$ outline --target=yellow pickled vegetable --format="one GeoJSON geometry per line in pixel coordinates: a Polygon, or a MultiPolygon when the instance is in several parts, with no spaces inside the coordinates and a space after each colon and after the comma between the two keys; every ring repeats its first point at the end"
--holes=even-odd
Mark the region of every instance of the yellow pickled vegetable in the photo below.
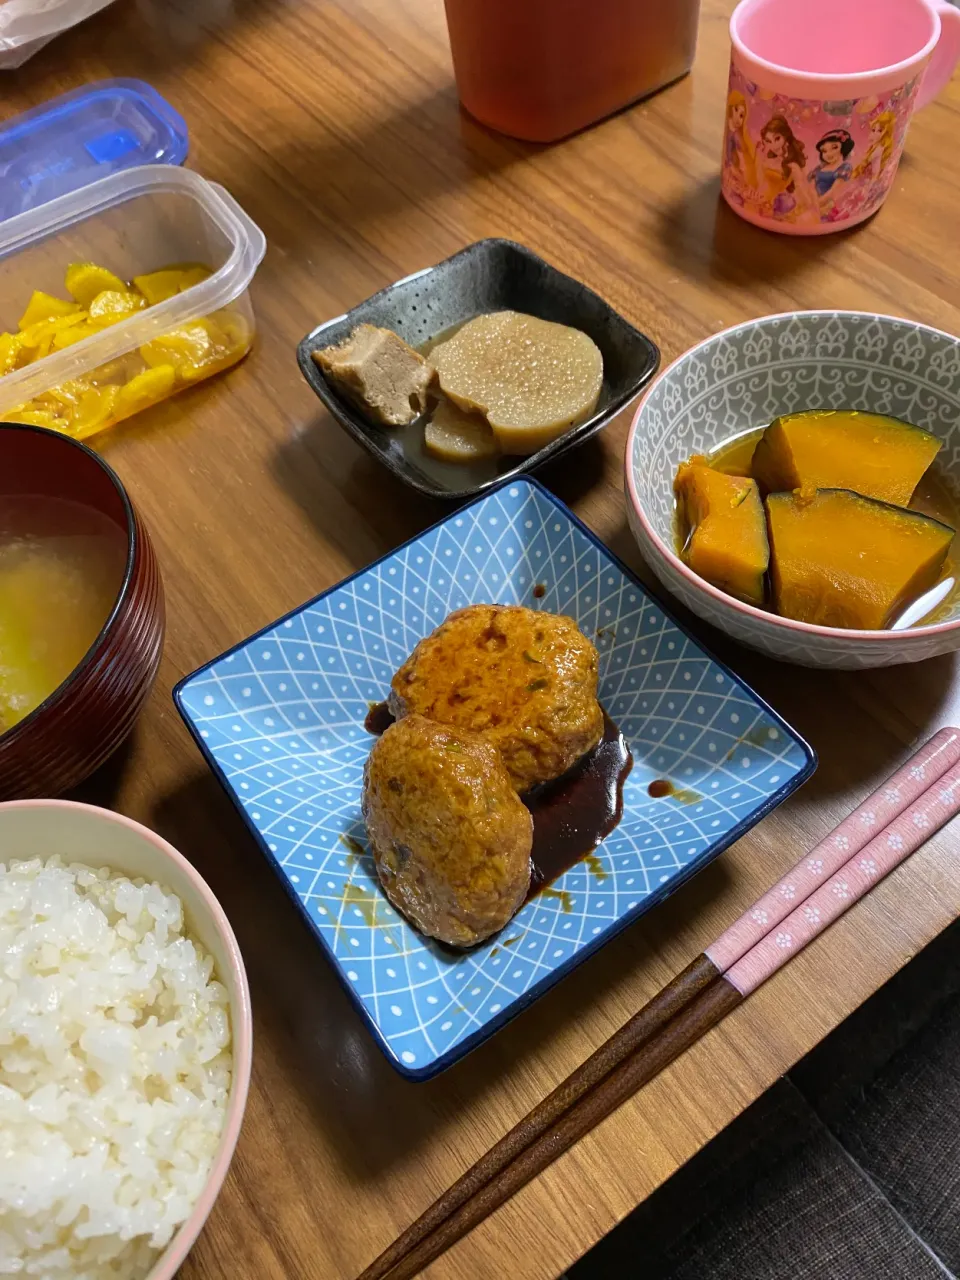
{"type": "Polygon", "coordinates": [[[118,412],[125,417],[162,400],[173,391],[176,380],[176,371],[171,364],[162,364],[147,369],[135,376],[120,389],[117,405],[118,412]]]}
{"type": "Polygon", "coordinates": [[[81,397],[89,388],[86,382],[78,378],[76,379],[69,379],[35,398],[35,403],[47,402],[59,412],[64,408],[71,408],[79,404],[81,397]]]}
{"type": "Polygon", "coordinates": [[[196,366],[212,354],[214,345],[208,328],[201,320],[185,326],[174,329],[141,347],[140,352],[145,362],[152,368],[162,364],[171,364],[178,369],[187,364],[196,366]]]}
{"type": "Polygon", "coordinates": [[[32,363],[49,353],[54,340],[58,335],[69,332],[82,326],[85,313],[78,313],[36,322],[24,328],[18,337],[21,347],[30,351],[30,358],[23,363],[32,363]]]}
{"type": "Polygon", "coordinates": [[[145,307],[145,301],[139,294],[123,289],[121,290],[106,290],[98,294],[89,307],[87,313],[90,321],[101,326],[117,323],[145,307]]]}
{"type": "Polygon", "coordinates": [[[166,269],[143,275],[134,277],[132,283],[135,287],[144,297],[149,305],[155,305],[177,295],[181,290],[182,272],[178,269],[166,269]]]}
{"type": "Polygon", "coordinates": [[[23,354],[23,364],[32,364],[48,355],[51,349],[54,332],[48,322],[39,322],[24,330],[20,337],[21,347],[23,354]]]}
{"type": "Polygon", "coordinates": [[[72,434],[79,438],[92,434],[106,425],[112,419],[120,393],[120,388],[116,386],[90,388],[82,393],[71,421],[72,434]]]}
{"type": "Polygon", "coordinates": [[[187,289],[203,282],[210,277],[211,273],[209,269],[202,265],[198,264],[191,264],[181,268],[183,279],[180,287],[181,292],[187,289]]]}
{"type": "Polygon", "coordinates": [[[83,324],[85,312],[78,315],[38,323],[23,331],[20,337],[24,358],[20,362],[25,365],[34,363],[44,358],[51,352],[80,339],[91,331],[83,324]]]}
{"type": "Polygon", "coordinates": [[[37,289],[32,295],[25,311],[18,322],[19,330],[26,330],[40,322],[46,321],[59,317],[69,316],[78,313],[80,309],[76,303],[62,300],[37,289]]]}
{"type": "Polygon", "coordinates": [[[178,378],[185,382],[194,382],[237,361],[248,350],[249,342],[245,330],[235,325],[230,332],[211,318],[204,318],[170,331],[140,348],[143,359],[151,367],[167,363],[172,364],[177,372],[178,378]]]}
{"type": "MultiPolygon", "coordinates": [[[[20,421],[55,429],[83,439],[238,361],[250,347],[250,331],[243,317],[228,309],[191,322],[153,339],[138,350],[124,352],[94,369],[67,379],[22,404],[0,413],[0,421],[20,421]]],[[[200,264],[182,263],[125,282],[106,268],[90,263],[73,263],[66,272],[66,288],[76,301],[66,300],[35,290],[15,333],[0,333],[0,378],[62,350],[208,279],[212,272],[200,264]]]]}
{"type": "Polygon", "coordinates": [[[0,376],[4,375],[17,367],[19,358],[22,351],[22,345],[18,335],[4,333],[0,335],[0,376]]]}
{"type": "Polygon", "coordinates": [[[199,264],[180,267],[173,267],[143,275],[134,277],[132,283],[146,299],[148,305],[155,305],[209,278],[211,272],[199,264]]]}
{"type": "Polygon", "coordinates": [[[46,427],[53,429],[64,430],[68,425],[66,420],[48,410],[34,409],[25,407],[12,410],[3,416],[2,420],[46,427]]]}
{"type": "Polygon", "coordinates": [[[70,326],[57,328],[53,335],[52,344],[52,350],[57,351],[83,340],[97,330],[88,323],[85,314],[78,318],[81,322],[70,326]]]}
{"type": "Polygon", "coordinates": [[[67,290],[80,306],[89,308],[98,295],[106,291],[125,292],[129,286],[112,272],[105,268],[92,263],[73,263],[66,269],[65,286],[67,290]]]}

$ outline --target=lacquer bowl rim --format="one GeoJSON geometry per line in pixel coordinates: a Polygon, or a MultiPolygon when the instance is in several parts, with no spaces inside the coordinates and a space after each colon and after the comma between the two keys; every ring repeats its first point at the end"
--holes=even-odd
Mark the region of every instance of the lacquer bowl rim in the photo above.
{"type": "MultiPolygon", "coordinates": [[[[140,544],[135,510],[123,484],[114,470],[100,455],[82,442],[51,429],[31,424],[1,422],[0,427],[0,460],[2,460],[4,434],[8,431],[26,432],[54,438],[66,446],[74,448],[97,464],[116,490],[123,508],[126,527],[126,557],[123,575],[112,607],[102,627],[81,659],[62,682],[26,716],[0,734],[0,751],[27,735],[36,722],[60,701],[68,698],[91,664],[109,634],[128,599],[140,544]]],[[[74,500],[88,507],[80,490],[74,500]]]]}

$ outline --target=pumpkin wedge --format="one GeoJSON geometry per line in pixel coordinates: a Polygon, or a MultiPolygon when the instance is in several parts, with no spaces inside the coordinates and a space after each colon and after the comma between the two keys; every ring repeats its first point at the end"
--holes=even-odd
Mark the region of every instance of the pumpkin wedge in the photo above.
{"type": "Polygon", "coordinates": [[[681,553],[684,562],[698,575],[725,592],[749,603],[763,606],[765,593],[765,579],[769,558],[765,517],[757,486],[752,479],[728,475],[712,469],[703,457],[695,456],[678,467],[675,488],[682,528],[690,530],[681,553]]]}
{"type": "Polygon", "coordinates": [[[934,585],[939,578],[955,530],[924,514],[877,501],[847,490],[825,489],[768,495],[766,500],[773,608],[784,617],[829,627],[877,630],[889,626],[910,602],[934,585]]]}
{"type": "Polygon", "coordinates": [[[809,487],[846,489],[899,506],[908,506],[918,483],[941,447],[941,442],[929,433],[891,416],[852,411],[813,411],[777,417],[764,432],[754,453],[751,472],[764,494],[809,487]]]}

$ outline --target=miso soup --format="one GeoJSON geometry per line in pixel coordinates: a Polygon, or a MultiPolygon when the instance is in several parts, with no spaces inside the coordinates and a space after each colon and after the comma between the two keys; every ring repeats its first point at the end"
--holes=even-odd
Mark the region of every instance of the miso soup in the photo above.
{"type": "Polygon", "coordinates": [[[14,726],[54,692],[80,663],[108,619],[121,589],[127,556],[127,538],[124,529],[99,512],[70,501],[42,496],[0,497],[0,733],[14,726]]]}

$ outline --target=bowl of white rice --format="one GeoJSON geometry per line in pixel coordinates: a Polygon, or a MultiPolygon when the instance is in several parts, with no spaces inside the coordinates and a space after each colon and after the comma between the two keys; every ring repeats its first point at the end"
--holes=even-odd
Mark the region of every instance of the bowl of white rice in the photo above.
{"type": "Polygon", "coordinates": [[[239,1134],[250,1082],[252,1023],[247,977],[232,928],[208,885],[179,852],[144,826],[107,810],[66,801],[36,800],[0,804],[0,1274],[56,1280],[170,1280],[190,1250],[222,1186],[239,1134]]]}

